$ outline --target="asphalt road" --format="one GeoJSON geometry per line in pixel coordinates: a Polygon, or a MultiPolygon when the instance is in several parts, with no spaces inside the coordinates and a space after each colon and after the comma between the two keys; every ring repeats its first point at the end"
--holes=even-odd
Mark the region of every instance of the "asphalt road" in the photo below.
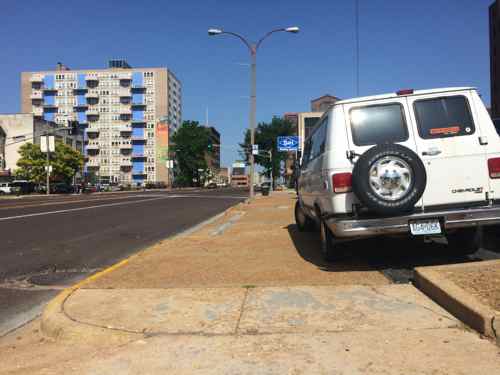
{"type": "Polygon", "coordinates": [[[160,191],[117,193],[39,197],[26,197],[0,200],[0,336],[37,315],[45,303],[61,289],[101,269],[106,267],[151,244],[187,229],[212,217],[244,199],[246,191],[229,189],[218,190],[160,191]]]}

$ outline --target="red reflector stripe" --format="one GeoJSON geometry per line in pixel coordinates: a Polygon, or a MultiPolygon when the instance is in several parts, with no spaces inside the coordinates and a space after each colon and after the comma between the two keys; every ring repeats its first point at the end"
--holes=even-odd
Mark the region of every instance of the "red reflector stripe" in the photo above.
{"type": "Polygon", "coordinates": [[[493,179],[500,178],[500,158],[493,158],[488,160],[488,164],[489,176],[493,179]]]}
{"type": "Polygon", "coordinates": [[[333,174],[332,177],[333,191],[336,193],[343,193],[350,192],[352,189],[352,174],[350,173],[336,173],[338,174],[333,174]]]}

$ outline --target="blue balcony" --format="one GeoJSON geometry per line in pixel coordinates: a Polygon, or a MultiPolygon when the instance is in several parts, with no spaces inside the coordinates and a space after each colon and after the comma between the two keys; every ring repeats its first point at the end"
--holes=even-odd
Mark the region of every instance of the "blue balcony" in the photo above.
{"type": "Polygon", "coordinates": [[[140,127],[144,128],[146,124],[146,120],[142,119],[132,119],[132,121],[131,122],[133,127],[140,127]]]}
{"type": "Polygon", "coordinates": [[[133,152],[131,156],[132,156],[133,159],[142,159],[146,158],[146,155],[142,152],[133,152]]]}

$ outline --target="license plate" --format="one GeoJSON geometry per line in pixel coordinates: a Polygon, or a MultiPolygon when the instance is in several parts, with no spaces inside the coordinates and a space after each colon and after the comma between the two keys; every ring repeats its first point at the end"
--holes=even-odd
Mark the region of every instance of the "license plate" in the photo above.
{"type": "Polygon", "coordinates": [[[441,234],[441,230],[440,223],[438,219],[425,219],[427,220],[422,220],[411,222],[409,223],[411,232],[414,235],[424,235],[437,234],[441,234]]]}

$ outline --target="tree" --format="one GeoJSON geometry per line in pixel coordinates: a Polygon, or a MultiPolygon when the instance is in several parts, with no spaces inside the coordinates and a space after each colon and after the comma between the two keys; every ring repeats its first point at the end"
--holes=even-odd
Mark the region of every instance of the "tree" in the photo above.
{"type": "MultiPolygon", "coordinates": [[[[51,181],[63,181],[70,184],[77,171],[82,169],[83,165],[83,155],[69,146],[61,142],[56,142],[55,148],[55,152],[50,153],[50,165],[52,166],[51,181]]],[[[46,154],[41,152],[40,146],[28,142],[19,149],[20,158],[17,163],[17,168],[15,172],[16,178],[25,179],[31,182],[37,183],[41,183],[45,182],[46,176],[45,165],[46,167],[46,154]]]]}
{"type": "MultiPolygon", "coordinates": [[[[294,131],[293,125],[288,121],[275,116],[270,123],[259,123],[255,131],[255,144],[258,144],[260,155],[255,155],[254,158],[255,162],[264,168],[264,172],[267,177],[270,177],[271,168],[275,177],[280,175],[280,170],[281,162],[287,160],[287,152],[278,152],[277,147],[277,137],[293,135],[294,131]],[[266,153],[261,151],[271,151],[272,159],[272,164],[266,153]]],[[[249,152],[251,152],[250,136],[250,132],[248,129],[245,134],[244,143],[239,144],[243,151],[240,152],[248,163],[249,158],[249,152]]]]}
{"type": "Polygon", "coordinates": [[[210,141],[208,131],[196,121],[184,121],[181,126],[174,134],[172,138],[172,149],[175,154],[176,166],[176,182],[183,186],[201,186],[204,181],[208,166],[205,156],[209,149],[210,141]]]}

